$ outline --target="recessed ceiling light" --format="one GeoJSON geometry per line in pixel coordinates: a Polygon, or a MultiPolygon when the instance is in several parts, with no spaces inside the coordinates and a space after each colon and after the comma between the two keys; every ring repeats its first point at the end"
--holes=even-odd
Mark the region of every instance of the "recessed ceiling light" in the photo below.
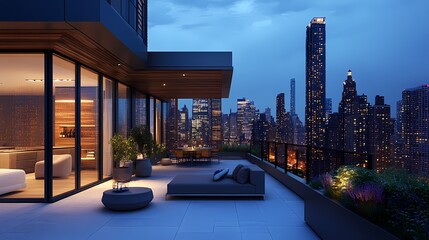
{"type": "Polygon", "coordinates": [[[121,63],[119,63],[116,65],[120,67],[121,65],[121,63]]]}
{"type": "Polygon", "coordinates": [[[25,81],[30,82],[42,82],[45,80],[43,79],[25,79],[25,81]]]}
{"type": "Polygon", "coordinates": [[[185,77],[187,75],[183,73],[182,76],[185,77]]]}
{"type": "Polygon", "coordinates": [[[164,88],[166,85],[166,83],[163,83],[164,88]]]}
{"type": "Polygon", "coordinates": [[[73,79],[54,79],[55,82],[72,82],[75,80],[73,79]]]}

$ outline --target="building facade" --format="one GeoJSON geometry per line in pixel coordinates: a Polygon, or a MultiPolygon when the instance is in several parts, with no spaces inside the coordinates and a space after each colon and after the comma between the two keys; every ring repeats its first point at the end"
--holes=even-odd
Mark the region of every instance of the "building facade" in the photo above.
{"type": "Polygon", "coordinates": [[[255,120],[257,116],[257,112],[254,105],[254,102],[246,98],[241,98],[243,99],[237,99],[237,131],[239,143],[248,143],[251,141],[253,125],[253,121],[255,120]]]}
{"type": "Polygon", "coordinates": [[[108,0],[89,1],[81,0],[70,1],[60,0],[25,0],[20,2],[9,1],[0,8],[0,75],[0,121],[2,125],[0,156],[0,167],[7,172],[20,172],[25,174],[24,187],[8,190],[0,194],[0,202],[52,202],[71,195],[109,179],[112,175],[113,161],[109,141],[115,133],[127,136],[130,128],[143,124],[149,126],[155,141],[161,144],[166,144],[168,105],[169,99],[206,97],[217,98],[228,97],[232,73],[232,52],[147,52],[147,2],[142,0],[117,2],[108,0]],[[54,167],[56,156],[67,154],[71,170],[64,176],[58,177],[54,167]]]}
{"type": "Polygon", "coordinates": [[[401,129],[401,136],[403,143],[403,160],[406,168],[413,173],[427,177],[429,176],[429,85],[425,85],[418,87],[404,90],[402,93],[401,129]]]}

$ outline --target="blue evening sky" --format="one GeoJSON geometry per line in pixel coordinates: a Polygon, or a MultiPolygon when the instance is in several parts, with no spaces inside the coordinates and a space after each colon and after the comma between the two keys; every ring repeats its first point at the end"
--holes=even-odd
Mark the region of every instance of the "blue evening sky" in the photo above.
{"type": "Polygon", "coordinates": [[[311,0],[158,0],[149,2],[149,51],[232,51],[234,71],[229,99],[223,99],[223,112],[236,111],[236,99],[244,97],[251,99],[262,112],[268,106],[275,115],[275,96],[283,91],[286,95],[286,108],[289,112],[289,86],[291,78],[296,78],[296,111],[304,121],[305,95],[305,34],[306,26],[313,17],[326,17],[327,45],[327,79],[327,97],[333,98],[333,110],[337,111],[341,95],[343,82],[346,78],[348,69],[352,70],[359,94],[365,93],[372,105],[376,94],[384,95],[386,102],[392,106],[392,116],[395,116],[395,104],[401,97],[401,92],[405,89],[429,83],[428,71],[429,65],[429,32],[426,24],[429,20],[429,0],[325,0],[321,1],[311,0]]]}

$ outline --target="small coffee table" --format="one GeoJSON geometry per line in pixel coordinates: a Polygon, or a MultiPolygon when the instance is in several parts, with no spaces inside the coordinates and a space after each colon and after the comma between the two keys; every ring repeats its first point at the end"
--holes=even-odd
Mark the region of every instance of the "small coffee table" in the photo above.
{"type": "Polygon", "coordinates": [[[113,210],[120,211],[125,211],[139,209],[147,206],[151,202],[153,198],[153,194],[152,189],[144,187],[130,187],[128,191],[119,192],[115,192],[113,189],[104,191],[102,198],[102,202],[106,208],[113,210]]]}

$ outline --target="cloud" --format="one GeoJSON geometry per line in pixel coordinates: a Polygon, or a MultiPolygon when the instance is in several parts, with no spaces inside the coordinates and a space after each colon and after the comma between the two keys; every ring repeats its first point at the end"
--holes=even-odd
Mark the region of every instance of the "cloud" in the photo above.
{"type": "Polygon", "coordinates": [[[327,96],[333,98],[334,103],[333,108],[337,108],[342,89],[342,81],[346,78],[347,70],[351,68],[356,79],[359,94],[366,93],[371,103],[376,94],[385,95],[387,103],[392,104],[401,97],[401,91],[406,88],[420,85],[427,82],[426,66],[427,62],[425,53],[429,53],[429,45],[425,42],[429,35],[424,29],[429,1],[425,0],[402,1],[398,0],[362,0],[358,2],[351,0],[336,1],[332,0],[320,1],[292,0],[238,0],[234,1],[224,0],[158,0],[149,3],[150,28],[149,33],[149,50],[233,51],[234,75],[229,99],[224,100],[225,109],[235,108],[237,98],[245,96],[254,100],[258,108],[263,109],[268,106],[275,110],[275,97],[277,93],[284,92],[289,96],[289,79],[295,76],[297,83],[297,108],[302,120],[305,104],[305,27],[314,16],[327,16],[327,96]]]}
{"type": "Polygon", "coordinates": [[[232,7],[229,8],[229,9],[233,14],[237,14],[239,15],[243,14],[247,14],[251,13],[254,9],[254,0],[240,0],[242,1],[235,2],[232,7]]]}

